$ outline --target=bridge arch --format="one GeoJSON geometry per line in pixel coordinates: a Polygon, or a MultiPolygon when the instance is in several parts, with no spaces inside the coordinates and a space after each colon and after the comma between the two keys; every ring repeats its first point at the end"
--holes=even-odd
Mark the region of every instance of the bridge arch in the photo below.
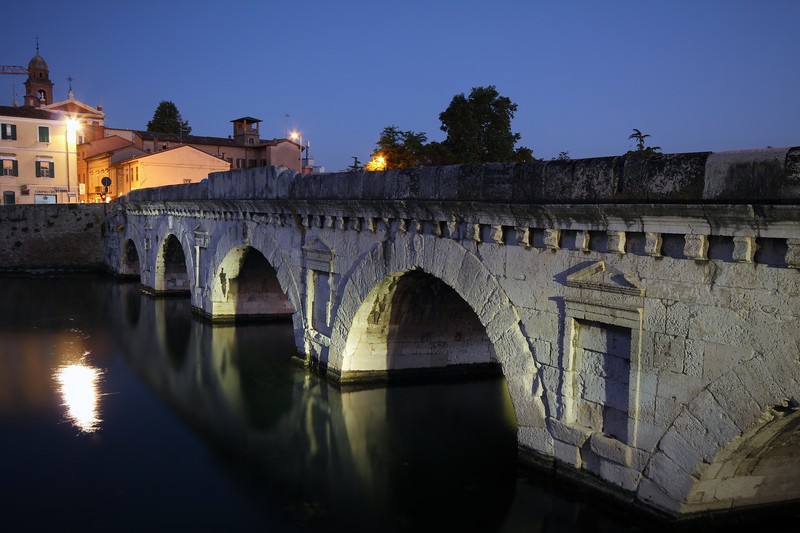
{"type": "Polygon", "coordinates": [[[178,236],[171,232],[165,234],[155,258],[154,281],[153,289],[156,294],[183,293],[190,293],[192,273],[190,262],[191,254],[186,254],[186,249],[190,249],[188,245],[184,247],[178,236]]]}
{"type": "MultiPolygon", "coordinates": [[[[400,300],[414,301],[411,293],[426,285],[451,294],[444,296],[448,306],[453,306],[463,318],[471,311],[470,324],[483,330],[474,338],[487,340],[489,344],[469,362],[499,362],[506,379],[521,433],[527,427],[543,428],[546,408],[543,389],[537,363],[522,331],[516,309],[494,276],[473,253],[469,252],[458,242],[429,235],[405,234],[377,245],[364,255],[348,277],[334,321],[327,358],[320,361],[331,374],[338,374],[342,381],[357,379],[359,372],[373,369],[364,366],[356,350],[363,350],[365,345],[359,336],[374,334],[376,340],[385,341],[379,322],[373,332],[368,331],[369,317],[400,294],[400,300]]],[[[429,357],[427,367],[433,366],[429,357]]],[[[390,320],[381,324],[389,326],[390,320]]]]}
{"type": "Polygon", "coordinates": [[[121,277],[128,279],[138,279],[141,283],[143,258],[142,258],[136,242],[132,237],[124,240],[122,248],[122,252],[120,266],[118,273],[121,277]]]}
{"type": "Polygon", "coordinates": [[[777,504],[800,497],[800,461],[796,457],[797,447],[800,443],[800,407],[789,388],[795,384],[783,382],[781,375],[798,362],[789,357],[787,351],[773,362],[773,371],[765,369],[762,358],[752,358],[738,365],[699,391],[685,406],[664,433],[644,470],[644,476],[659,486],[661,490],[653,492],[651,483],[641,483],[639,491],[642,499],[671,512],[713,512],[769,503],[777,504]]]}
{"type": "Polygon", "coordinates": [[[270,231],[262,226],[259,231],[228,232],[217,242],[206,274],[205,290],[202,311],[213,320],[228,321],[240,318],[292,317],[295,329],[302,332],[301,300],[296,278],[282,252],[281,247],[270,231]]]}

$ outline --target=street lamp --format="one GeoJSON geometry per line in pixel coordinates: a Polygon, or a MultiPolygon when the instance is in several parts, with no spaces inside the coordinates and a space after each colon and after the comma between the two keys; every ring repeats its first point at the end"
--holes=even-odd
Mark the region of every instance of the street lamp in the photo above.
{"type": "Polygon", "coordinates": [[[79,128],[79,121],[71,117],[66,119],[65,128],[65,140],[66,162],[66,171],[68,202],[71,195],[70,166],[69,164],[70,154],[70,141],[76,142],[76,134],[79,128]]]}
{"type": "Polygon", "coordinates": [[[300,153],[300,169],[302,172],[303,164],[303,154],[304,148],[302,142],[302,134],[296,130],[289,133],[289,138],[294,142],[300,145],[301,150],[300,153]]]}

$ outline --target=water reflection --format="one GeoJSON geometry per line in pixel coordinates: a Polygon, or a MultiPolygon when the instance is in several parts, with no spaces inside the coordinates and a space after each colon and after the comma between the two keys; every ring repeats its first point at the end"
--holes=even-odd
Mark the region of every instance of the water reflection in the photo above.
{"type": "Polygon", "coordinates": [[[101,374],[98,369],[85,364],[73,364],[59,367],[56,371],[55,378],[59,386],[59,392],[63,399],[63,405],[67,407],[67,416],[74,425],[83,432],[92,433],[98,430],[101,422],[99,414],[99,388],[98,384],[101,374]]]}
{"type": "Polygon", "coordinates": [[[508,512],[515,490],[516,424],[505,382],[495,378],[467,384],[423,385],[342,391],[289,360],[295,349],[291,323],[213,327],[192,318],[189,304],[144,298],[137,321],[120,330],[120,346],[130,366],[199,433],[210,442],[242,483],[273,501],[279,501],[290,522],[315,528],[360,530],[358,524],[379,524],[392,517],[391,530],[407,530],[420,522],[446,529],[484,527],[493,531],[508,512]]]}

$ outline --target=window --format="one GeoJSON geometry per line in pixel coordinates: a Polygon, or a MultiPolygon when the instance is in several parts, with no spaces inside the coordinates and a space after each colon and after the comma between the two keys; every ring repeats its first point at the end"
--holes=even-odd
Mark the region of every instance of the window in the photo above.
{"type": "Polygon", "coordinates": [[[8,123],[2,123],[0,126],[0,137],[4,140],[16,140],[17,138],[16,129],[16,125],[8,123]]]}
{"type": "Polygon", "coordinates": [[[36,177],[49,178],[54,178],[54,163],[51,161],[36,161],[36,177]]]}
{"type": "Polygon", "coordinates": [[[3,203],[7,205],[11,205],[15,204],[15,193],[12,191],[4,191],[3,194],[3,203]]]}
{"type": "Polygon", "coordinates": [[[18,176],[18,162],[13,159],[2,159],[2,176],[18,176]]]}
{"type": "Polygon", "coordinates": [[[50,142],[49,130],[49,126],[39,126],[38,128],[39,142],[43,142],[48,143],[50,142]]]}

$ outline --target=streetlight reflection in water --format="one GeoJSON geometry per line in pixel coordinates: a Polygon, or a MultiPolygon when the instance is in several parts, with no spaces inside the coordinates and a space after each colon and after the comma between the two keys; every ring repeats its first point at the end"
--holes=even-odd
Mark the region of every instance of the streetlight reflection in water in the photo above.
{"type": "Polygon", "coordinates": [[[99,388],[98,384],[102,372],[97,368],[81,363],[62,366],[57,369],[55,375],[63,401],[63,405],[67,408],[67,416],[73,424],[84,433],[92,433],[98,430],[101,422],[99,415],[99,388]]]}

